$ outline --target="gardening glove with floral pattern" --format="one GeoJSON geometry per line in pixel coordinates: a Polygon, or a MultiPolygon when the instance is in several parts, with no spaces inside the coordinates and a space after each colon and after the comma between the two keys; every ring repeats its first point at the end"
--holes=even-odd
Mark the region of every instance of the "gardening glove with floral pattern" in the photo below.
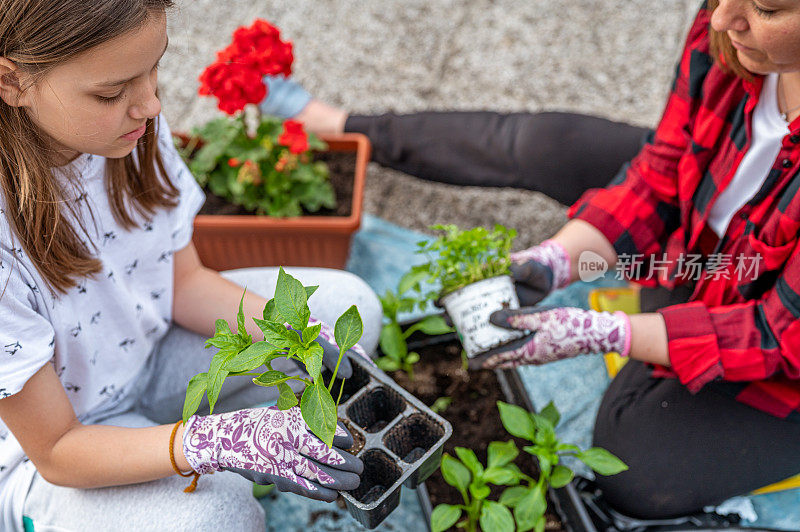
{"type": "MultiPolygon", "coordinates": [[[[339,355],[339,348],[335,340],[334,329],[323,322],[311,317],[308,324],[310,327],[321,323],[321,329],[317,341],[323,349],[323,363],[324,367],[333,372],[336,366],[339,355]]],[[[342,358],[337,374],[337,378],[342,378],[346,379],[351,377],[353,372],[351,363],[348,358],[348,355],[352,356],[356,355],[361,357],[374,366],[374,363],[363,348],[359,344],[355,344],[352,348],[348,350],[342,358]]]]}
{"type": "Polygon", "coordinates": [[[337,490],[349,491],[358,487],[363,467],[361,460],[340,449],[352,447],[353,438],[344,427],[338,424],[331,449],[309,431],[298,406],[285,411],[274,407],[247,409],[227,413],[204,416],[192,415],[186,423],[183,438],[183,451],[189,463],[197,473],[205,474],[223,470],[233,471],[258,484],[274,484],[278,490],[292,492],[311,498],[330,502],[337,498],[337,490]]]}
{"type": "Polygon", "coordinates": [[[510,268],[512,277],[515,282],[516,291],[521,305],[528,306],[536,304],[554,290],[569,285],[571,277],[571,262],[568,254],[562,245],[552,240],[546,240],[540,244],[527,249],[509,254],[513,264],[510,268]]]}
{"type": "Polygon", "coordinates": [[[630,349],[631,325],[628,317],[624,312],[607,313],[568,307],[528,307],[517,309],[505,309],[494,312],[490,317],[491,323],[500,327],[529,331],[529,335],[469,360],[470,368],[511,368],[525,364],[539,365],[584,354],[616,352],[623,356],[628,356],[630,349]]]}

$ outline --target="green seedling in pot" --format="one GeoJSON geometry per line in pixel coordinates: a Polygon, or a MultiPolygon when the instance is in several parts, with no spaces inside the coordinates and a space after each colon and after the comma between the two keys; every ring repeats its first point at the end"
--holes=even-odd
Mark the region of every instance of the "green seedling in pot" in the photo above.
{"type": "Polygon", "coordinates": [[[577,446],[560,442],[554,430],[561,416],[551,402],[537,415],[515,405],[497,402],[502,422],[508,433],[531,442],[522,449],[536,458],[540,476],[536,479],[524,473],[513,463],[519,453],[514,441],[489,443],[487,468],[482,466],[471,450],[456,448],[460,461],[448,456],[443,457],[442,473],[446,482],[458,489],[465,501],[464,505],[437,505],[432,514],[431,527],[434,532],[446,530],[455,524],[465,512],[466,517],[458,526],[474,532],[478,524],[485,532],[524,532],[530,530],[542,532],[545,527],[546,496],[548,489],[566,486],[574,477],[573,470],[559,462],[563,456],[575,456],[600,475],[613,475],[628,469],[622,461],[604,449],[594,447],[584,451],[577,446]],[[490,493],[489,484],[507,487],[496,502],[487,499],[490,493]]]}
{"type": "Polygon", "coordinates": [[[384,316],[384,323],[380,336],[380,344],[381,350],[384,355],[376,360],[378,367],[387,372],[399,370],[406,372],[410,379],[414,379],[413,367],[419,360],[419,354],[408,350],[407,340],[415,332],[420,331],[429,335],[440,335],[452,332],[453,328],[447,324],[443,317],[436,315],[426,317],[403,330],[397,316],[402,312],[408,312],[412,310],[417,302],[416,298],[398,294],[403,294],[408,291],[410,278],[408,274],[400,280],[397,294],[387,290],[385,294],[380,299],[384,316]]]}
{"type": "Polygon", "coordinates": [[[298,400],[288,381],[299,381],[305,386],[299,403],[303,417],[312,432],[330,447],[336,427],[338,399],[334,401],[332,391],[340,398],[344,381],[338,391],[332,389],[343,355],[361,338],[363,327],[361,318],[356,307],[352,306],[339,317],[334,327],[334,337],[339,349],[339,357],[329,383],[325,385],[321,373],[324,348],[317,342],[322,326],[319,322],[309,326],[310,312],[307,301],[317,287],[305,287],[281,268],[279,274],[274,296],[264,307],[262,319],[252,318],[266,338],[256,343],[246,331],[242,296],[237,317],[237,332],[232,332],[226,320],[216,320],[216,333],[206,342],[206,346],[220,349],[213,357],[208,371],[194,376],[188,384],[183,413],[184,422],[198,410],[203,394],[207,395],[212,413],[225,379],[236,376],[250,376],[256,385],[268,387],[276,386],[279,391],[278,408],[286,410],[298,404],[298,400]],[[272,368],[272,363],[279,358],[289,359],[302,364],[309,377],[291,376],[272,368]],[[266,365],[267,371],[254,371],[266,365]]]}
{"type": "Polygon", "coordinates": [[[516,231],[497,224],[492,231],[482,227],[463,230],[454,225],[432,225],[431,229],[446,233],[432,240],[417,242],[417,253],[426,255],[428,262],[411,268],[404,278],[406,288],[416,290],[421,296],[418,300],[419,309],[423,309],[431,301],[436,301],[446,295],[466,286],[485,279],[509,274],[511,262],[509,257],[513,240],[516,236],[516,231]],[[438,288],[433,285],[438,282],[438,288]]]}

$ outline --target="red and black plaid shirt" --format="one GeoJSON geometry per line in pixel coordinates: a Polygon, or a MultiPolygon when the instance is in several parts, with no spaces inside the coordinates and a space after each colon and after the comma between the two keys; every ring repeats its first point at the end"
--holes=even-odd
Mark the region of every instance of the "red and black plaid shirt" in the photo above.
{"type": "Polygon", "coordinates": [[[763,76],[747,81],[727,72],[710,56],[709,36],[710,12],[703,6],[691,28],[665,112],[651,140],[607,188],[590,190],[570,209],[569,216],[584,220],[601,230],[615,248],[621,260],[640,264],[639,275],[657,273],[658,283],[669,287],[696,279],[695,290],[689,302],[659,310],[666,322],[671,369],[656,367],[655,376],[676,376],[694,393],[711,381],[725,381],[713,384],[734,392],[738,400],[779,417],[800,421],[800,249],[797,244],[800,219],[800,119],[794,120],[763,186],[732,219],[725,235],[720,240],[708,227],[708,216],[721,191],[729,184],[751,143],[753,112],[761,93],[763,76]],[[698,281],[696,268],[687,267],[696,259],[703,271],[698,281]]]}

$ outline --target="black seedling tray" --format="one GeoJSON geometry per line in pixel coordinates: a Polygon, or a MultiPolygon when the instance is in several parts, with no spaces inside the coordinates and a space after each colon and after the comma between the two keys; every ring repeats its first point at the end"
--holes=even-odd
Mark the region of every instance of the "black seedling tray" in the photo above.
{"type": "MultiPolygon", "coordinates": [[[[399,505],[401,485],[414,489],[434,472],[440,465],[444,442],[452,435],[452,426],[377,368],[357,357],[350,357],[354,374],[344,381],[344,388],[338,409],[338,417],[345,420],[356,442],[355,453],[364,463],[364,471],[361,476],[361,485],[351,492],[340,492],[351,515],[367,528],[375,528],[399,505]]],[[[338,378],[331,389],[335,398],[338,394],[341,382],[338,378]]],[[[323,373],[325,380],[330,376],[323,373]]]]}

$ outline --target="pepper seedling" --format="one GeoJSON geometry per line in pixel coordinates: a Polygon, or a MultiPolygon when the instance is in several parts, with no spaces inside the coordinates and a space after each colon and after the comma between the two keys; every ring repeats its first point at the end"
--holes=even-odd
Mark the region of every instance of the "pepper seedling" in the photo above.
{"type": "Polygon", "coordinates": [[[264,334],[265,340],[254,342],[246,330],[243,309],[244,293],[241,299],[237,316],[237,332],[233,332],[223,318],[216,321],[215,335],[206,342],[206,347],[216,347],[220,350],[213,357],[208,371],[194,376],[188,384],[183,412],[184,422],[197,411],[204,394],[208,397],[211,414],[226,377],[251,376],[255,385],[267,387],[277,387],[279,391],[277,406],[284,411],[298,404],[298,399],[287,381],[297,381],[305,385],[299,404],[303,417],[312,432],[330,447],[336,429],[338,400],[334,401],[331,392],[344,353],[357,343],[363,332],[362,320],[354,304],[335,321],[334,336],[340,352],[337,363],[327,387],[322,377],[323,348],[316,340],[321,332],[321,323],[309,326],[310,314],[308,299],[316,290],[317,286],[304,287],[299,281],[280,268],[274,296],[264,307],[262,319],[252,318],[264,334]],[[287,375],[272,368],[272,363],[279,358],[294,360],[303,365],[309,377],[287,375]],[[264,365],[268,371],[255,372],[264,365]]]}

